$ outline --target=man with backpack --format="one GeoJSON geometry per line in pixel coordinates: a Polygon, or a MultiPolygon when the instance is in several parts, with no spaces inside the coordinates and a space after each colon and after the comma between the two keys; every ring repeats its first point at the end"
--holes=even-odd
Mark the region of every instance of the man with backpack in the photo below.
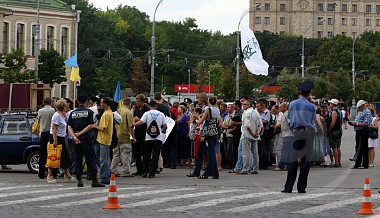
{"type": "Polygon", "coordinates": [[[143,168],[142,177],[147,177],[148,173],[149,174],[148,178],[155,178],[156,169],[157,169],[158,160],[160,152],[162,145],[165,140],[165,135],[167,127],[165,115],[161,112],[156,109],[158,105],[156,101],[150,101],[149,105],[150,107],[150,111],[145,112],[140,120],[133,125],[135,126],[139,126],[145,123],[147,124],[147,129],[145,139],[144,149],[143,168]]]}

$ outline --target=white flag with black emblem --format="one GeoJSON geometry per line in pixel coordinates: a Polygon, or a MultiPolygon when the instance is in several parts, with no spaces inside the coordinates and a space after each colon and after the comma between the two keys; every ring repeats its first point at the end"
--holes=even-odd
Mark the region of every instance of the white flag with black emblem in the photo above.
{"type": "Polygon", "coordinates": [[[243,59],[245,64],[247,68],[252,74],[259,75],[268,75],[268,70],[269,66],[267,62],[263,59],[259,44],[253,32],[248,26],[242,25],[241,32],[241,46],[243,55],[243,59]]]}

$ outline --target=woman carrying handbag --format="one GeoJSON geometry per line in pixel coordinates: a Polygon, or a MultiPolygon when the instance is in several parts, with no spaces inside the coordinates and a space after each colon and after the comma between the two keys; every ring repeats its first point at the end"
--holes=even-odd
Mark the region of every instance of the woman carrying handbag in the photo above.
{"type": "Polygon", "coordinates": [[[378,121],[376,117],[375,110],[374,108],[370,108],[370,109],[372,116],[372,122],[370,127],[369,125],[370,136],[368,140],[368,145],[369,151],[368,149],[369,159],[369,167],[374,167],[375,149],[377,147],[378,129],[378,121]]]}

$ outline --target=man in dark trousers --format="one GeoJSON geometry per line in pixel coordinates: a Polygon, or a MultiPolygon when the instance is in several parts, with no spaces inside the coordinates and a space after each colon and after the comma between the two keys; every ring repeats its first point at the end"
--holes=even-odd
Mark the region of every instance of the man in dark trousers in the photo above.
{"type": "MultiPolygon", "coordinates": [[[[47,156],[47,145],[49,141],[49,137],[51,124],[52,117],[55,112],[55,109],[51,107],[52,103],[52,99],[50,98],[45,98],[44,100],[43,98],[43,103],[44,107],[39,110],[38,113],[38,121],[40,125],[39,135],[40,137],[40,150],[39,167],[38,178],[43,179],[45,178],[46,169],[45,164],[46,166],[47,156]]],[[[57,171],[55,168],[53,171],[53,177],[57,177],[57,171]]]]}
{"type": "MultiPolygon", "coordinates": [[[[135,128],[135,134],[136,142],[135,142],[133,151],[136,162],[136,167],[137,171],[131,175],[141,175],[143,171],[143,162],[142,158],[144,155],[144,150],[145,138],[147,126],[146,124],[141,124],[143,125],[137,126],[135,128]]],[[[137,122],[141,119],[144,113],[150,110],[150,108],[146,105],[145,100],[145,96],[141,94],[140,94],[136,96],[136,107],[134,113],[134,121],[137,122]]]]}
{"type": "Polygon", "coordinates": [[[310,163],[312,155],[312,152],[315,130],[316,111],[314,105],[310,102],[311,96],[311,91],[314,87],[314,84],[310,81],[305,81],[298,86],[298,90],[300,91],[300,98],[291,102],[289,109],[290,128],[294,131],[294,140],[289,152],[289,158],[287,178],[284,189],[280,192],[287,193],[291,193],[297,176],[298,165],[300,165],[300,173],[298,179],[297,187],[298,193],[306,193],[307,181],[310,168],[310,163]]]}
{"type": "Polygon", "coordinates": [[[91,187],[104,187],[106,186],[98,182],[97,177],[96,159],[95,150],[93,144],[92,145],[93,140],[89,131],[94,123],[93,114],[92,110],[86,108],[88,100],[88,96],[84,94],[80,94],[77,99],[79,106],[70,114],[68,122],[68,129],[69,133],[73,138],[75,144],[74,149],[74,171],[78,182],[77,185],[79,187],[83,187],[82,175],[83,173],[82,158],[84,154],[84,156],[86,161],[88,174],[90,174],[92,179],[91,187]]]}

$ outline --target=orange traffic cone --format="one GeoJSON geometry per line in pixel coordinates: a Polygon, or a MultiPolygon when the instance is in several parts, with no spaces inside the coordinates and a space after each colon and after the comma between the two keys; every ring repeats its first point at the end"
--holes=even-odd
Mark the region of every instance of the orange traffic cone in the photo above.
{"type": "Polygon", "coordinates": [[[370,183],[369,178],[366,178],[365,181],[363,195],[362,205],[360,210],[357,213],[357,214],[368,215],[377,213],[373,210],[373,207],[371,198],[370,183]]]}
{"type": "Polygon", "coordinates": [[[102,208],[104,209],[122,209],[123,207],[119,204],[118,200],[116,187],[115,174],[111,174],[111,176],[109,190],[108,200],[107,204],[102,208]]]}

